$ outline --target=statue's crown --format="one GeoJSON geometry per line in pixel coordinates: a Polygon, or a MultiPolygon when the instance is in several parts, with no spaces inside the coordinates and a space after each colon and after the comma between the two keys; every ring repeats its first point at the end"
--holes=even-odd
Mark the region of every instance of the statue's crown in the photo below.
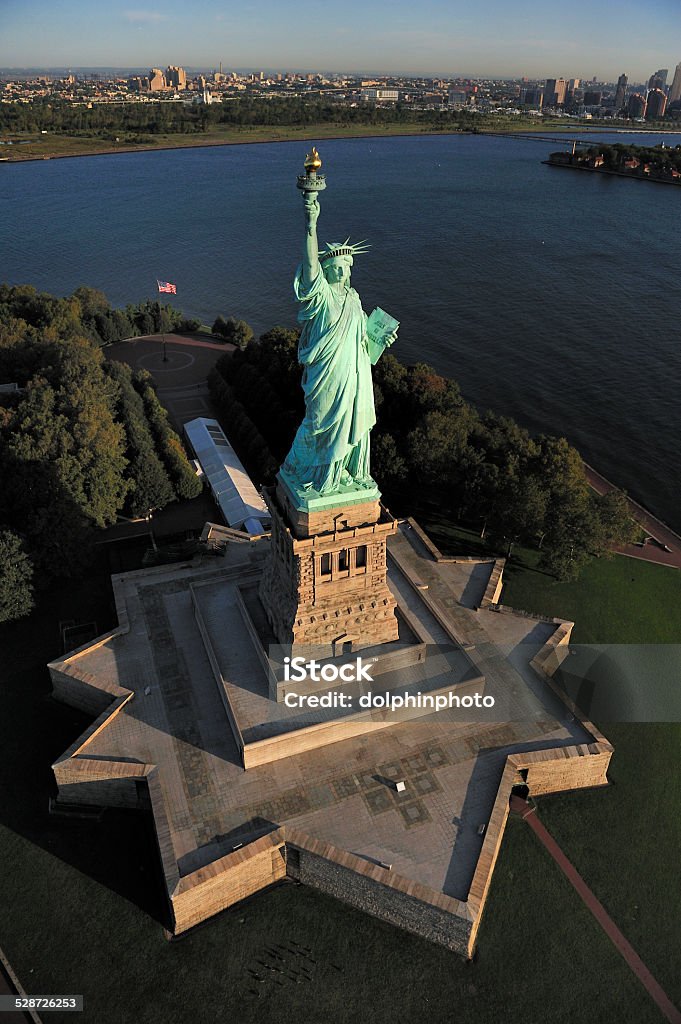
{"type": "Polygon", "coordinates": [[[335,257],[346,256],[353,256],[367,252],[370,247],[366,240],[355,243],[350,243],[349,238],[342,243],[338,242],[326,243],[326,249],[318,253],[320,264],[335,257]]]}

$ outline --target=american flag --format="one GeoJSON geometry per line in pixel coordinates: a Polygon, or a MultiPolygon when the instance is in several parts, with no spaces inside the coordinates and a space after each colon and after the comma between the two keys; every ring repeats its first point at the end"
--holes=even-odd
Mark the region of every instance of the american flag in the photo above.
{"type": "Polygon", "coordinates": [[[158,292],[161,293],[177,294],[177,289],[176,285],[169,282],[163,282],[157,280],[158,292]]]}

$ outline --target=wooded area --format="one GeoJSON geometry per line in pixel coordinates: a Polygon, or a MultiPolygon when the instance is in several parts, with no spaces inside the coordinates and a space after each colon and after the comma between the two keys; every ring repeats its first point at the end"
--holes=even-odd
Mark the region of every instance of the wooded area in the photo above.
{"type": "MultiPolygon", "coordinates": [[[[580,454],[565,439],[543,435],[535,438],[511,419],[479,412],[462,398],[458,385],[423,363],[407,367],[390,354],[384,355],[373,370],[377,425],[372,435],[372,472],[392,510],[401,515],[412,514],[430,502],[457,522],[475,525],[494,547],[509,553],[516,542],[542,550],[541,566],[561,579],[575,578],[590,557],[607,555],[613,545],[631,539],[636,532],[621,491],[600,497],[588,487],[580,454]]],[[[298,332],[276,326],[255,343],[220,358],[210,378],[211,391],[229,434],[258,482],[270,482],[290,447],[304,412],[300,367],[297,361],[298,332]]]]}
{"type": "Polygon", "coordinates": [[[87,565],[95,530],[114,523],[120,513],[134,518],[200,492],[201,486],[155,393],[149,373],[134,373],[125,364],[106,361],[100,347],[104,341],[157,329],[157,323],[172,323],[179,315],[154,303],[113,311],[102,293],[83,287],[64,300],[39,292],[29,286],[0,286],[0,291],[0,383],[17,384],[19,389],[0,396],[0,621],[16,618],[32,610],[35,591],[49,585],[56,578],[80,575],[87,565]]]}

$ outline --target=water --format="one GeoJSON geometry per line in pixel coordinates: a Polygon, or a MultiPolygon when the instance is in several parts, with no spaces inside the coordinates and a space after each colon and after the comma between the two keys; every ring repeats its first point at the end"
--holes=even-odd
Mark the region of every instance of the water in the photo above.
{"type": "MultiPolygon", "coordinates": [[[[404,361],[424,360],[458,380],[465,396],[479,407],[511,415],[532,430],[566,435],[592,464],[677,528],[681,526],[679,503],[681,414],[680,282],[674,241],[681,211],[681,189],[555,169],[541,164],[549,152],[565,144],[490,137],[453,136],[326,141],[321,147],[329,184],[322,197],[321,240],[370,238],[372,251],[355,262],[354,282],[368,312],[378,303],[402,322],[395,353],[404,361]]],[[[177,306],[211,323],[218,312],[247,319],[257,331],[296,319],[290,281],[302,246],[302,202],[294,184],[307,148],[304,142],[132,154],[0,166],[3,185],[0,212],[5,231],[0,279],[66,295],[82,283],[103,289],[115,306],[154,296],[157,277],[178,284],[177,306]]],[[[612,141],[658,140],[619,134],[612,141]]]]}

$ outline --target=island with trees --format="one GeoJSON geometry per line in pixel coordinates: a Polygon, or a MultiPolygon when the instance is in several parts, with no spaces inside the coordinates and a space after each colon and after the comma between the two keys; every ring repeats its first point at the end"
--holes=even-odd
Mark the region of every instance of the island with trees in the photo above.
{"type": "Polygon", "coordinates": [[[669,146],[663,144],[653,147],[630,144],[605,144],[599,143],[580,150],[575,145],[572,152],[561,151],[552,153],[546,161],[548,165],[622,176],[643,180],[680,185],[681,181],[681,145],[669,146]]]}

